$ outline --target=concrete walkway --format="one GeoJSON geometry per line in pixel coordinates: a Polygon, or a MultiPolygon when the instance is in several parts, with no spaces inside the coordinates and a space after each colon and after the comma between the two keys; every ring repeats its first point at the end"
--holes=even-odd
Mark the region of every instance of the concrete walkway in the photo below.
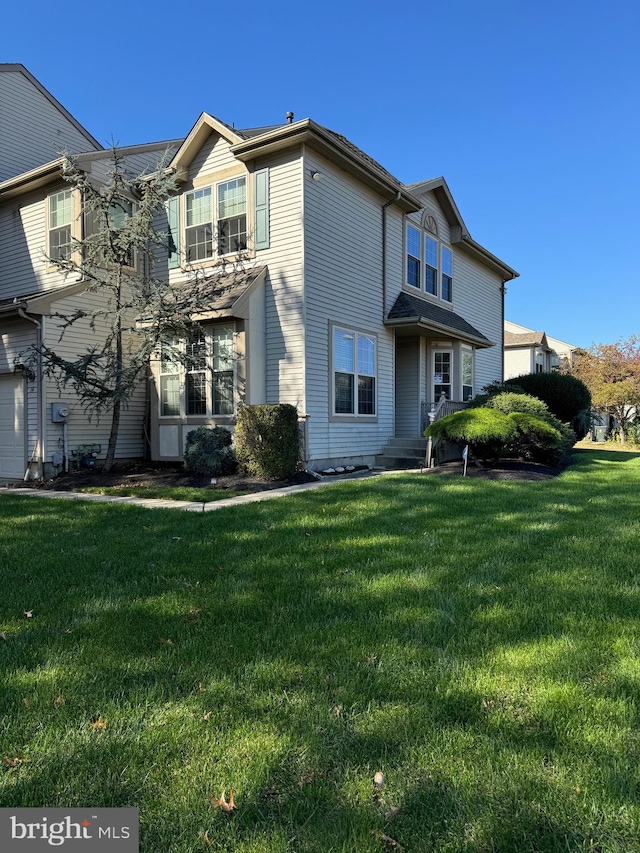
{"type": "MultiPolygon", "coordinates": [[[[151,509],[169,509],[193,512],[209,512],[226,507],[257,502],[332,485],[349,480],[360,479],[400,472],[388,470],[376,470],[357,475],[315,481],[303,484],[258,492],[236,497],[205,502],[191,502],[187,501],[114,496],[75,492],[15,487],[0,488],[0,495],[6,494],[45,498],[90,501],[104,503],[130,504],[151,509]]],[[[413,469],[405,473],[417,473],[420,469],[413,469]]]]}

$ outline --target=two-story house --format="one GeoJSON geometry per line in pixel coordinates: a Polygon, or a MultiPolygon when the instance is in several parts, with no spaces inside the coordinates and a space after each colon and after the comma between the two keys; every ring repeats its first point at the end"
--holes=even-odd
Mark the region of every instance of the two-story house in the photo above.
{"type": "Polygon", "coordinates": [[[199,118],[172,162],[183,186],[171,209],[172,230],[179,253],[172,260],[170,274],[177,285],[196,266],[208,267],[234,248],[228,240],[216,242],[212,235],[223,232],[249,255],[245,279],[203,316],[202,364],[193,376],[161,358],[156,364],[152,413],[152,454],[155,459],[180,460],[187,431],[200,424],[232,425],[238,403],[291,402],[306,419],[306,460],[313,469],[342,464],[371,464],[391,436],[420,437],[427,408],[444,393],[449,400],[468,400],[489,381],[502,378],[503,283],[518,274],[472,239],[443,177],[406,187],[346,138],[308,119],[266,128],[236,130],[205,113],[199,118]]]}
{"type": "MultiPolygon", "coordinates": [[[[161,352],[152,367],[148,386],[133,400],[122,426],[117,458],[140,457],[144,451],[145,398],[152,459],[180,461],[187,432],[200,424],[233,426],[235,412],[241,403],[292,403],[305,423],[305,460],[312,470],[342,464],[371,464],[392,436],[421,436],[427,409],[443,395],[454,401],[468,400],[487,382],[502,379],[503,284],[518,273],[472,239],[443,177],[406,186],[344,137],[308,119],[265,128],[238,130],[204,112],[177,150],[170,165],[180,181],[180,192],[167,206],[167,227],[171,233],[165,273],[176,288],[198,276],[212,296],[197,312],[198,334],[183,344],[193,357],[188,369],[161,352]],[[230,275],[239,250],[245,259],[230,275]],[[230,261],[222,276],[220,262],[230,261]]],[[[64,217],[82,223],[77,200],[66,200],[58,160],[0,182],[0,381],[21,388],[14,396],[12,418],[0,419],[0,478],[47,472],[90,443],[105,446],[108,425],[89,423],[76,401],[66,399],[71,412],[64,426],[51,418],[58,391],[50,382],[19,367],[33,337],[55,333],[56,300],[83,300],[83,282],[64,282],[46,263],[64,217]]],[[[158,156],[159,146],[138,146],[125,152],[140,166],[158,156]]],[[[85,168],[99,172],[104,156],[97,152],[84,157],[85,168]]],[[[80,349],[87,344],[81,333],[64,345],[80,349]]]]}
{"type": "Polygon", "coordinates": [[[505,319],[504,326],[504,378],[509,379],[520,375],[558,370],[565,363],[571,361],[572,353],[577,349],[574,345],[547,335],[544,331],[536,331],[505,319]]]}

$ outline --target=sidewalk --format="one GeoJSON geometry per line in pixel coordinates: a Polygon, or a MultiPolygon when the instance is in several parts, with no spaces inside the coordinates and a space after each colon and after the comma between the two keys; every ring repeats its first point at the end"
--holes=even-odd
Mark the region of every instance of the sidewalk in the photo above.
{"type": "MultiPolygon", "coordinates": [[[[90,501],[105,503],[130,504],[151,509],[169,509],[193,512],[208,512],[227,507],[267,500],[355,479],[364,479],[375,476],[381,476],[401,472],[397,470],[371,470],[361,475],[320,480],[298,485],[263,491],[235,497],[205,502],[198,502],[103,495],[75,492],[13,487],[0,487],[0,495],[6,494],[45,498],[90,501]]],[[[403,469],[403,473],[417,473],[419,469],[403,469]]]]}

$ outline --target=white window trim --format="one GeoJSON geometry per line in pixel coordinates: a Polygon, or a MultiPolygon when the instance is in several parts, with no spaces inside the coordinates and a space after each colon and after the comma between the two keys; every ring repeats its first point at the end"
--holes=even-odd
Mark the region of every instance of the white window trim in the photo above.
{"type": "MultiPolygon", "coordinates": [[[[79,194],[75,189],[67,187],[61,187],[56,190],[48,193],[45,198],[45,230],[46,248],[45,252],[47,260],[47,272],[58,271],[58,267],[51,261],[51,233],[53,229],[51,222],[51,213],[50,206],[52,197],[65,192],[70,192],[71,196],[71,218],[70,227],[71,241],[77,241],[82,238],[81,217],[81,206],[79,198],[79,194]]],[[[79,261],[79,256],[72,256],[74,260],[79,261]]]]}
{"type": "Polygon", "coordinates": [[[329,383],[330,389],[329,398],[330,402],[329,421],[336,423],[356,422],[361,423],[365,422],[374,423],[378,421],[379,402],[378,335],[366,330],[331,322],[329,326],[329,383]],[[354,335],[354,397],[353,402],[354,412],[346,413],[336,413],[335,377],[336,371],[334,364],[335,360],[334,345],[334,333],[336,329],[354,335]],[[359,336],[372,340],[374,345],[374,414],[358,414],[358,389],[357,382],[358,376],[357,349],[357,343],[359,336]]]}
{"type": "Polygon", "coordinates": [[[436,395],[435,388],[436,385],[449,385],[449,394],[446,400],[452,400],[454,391],[453,373],[454,363],[454,348],[449,346],[437,346],[432,349],[431,356],[431,365],[430,388],[432,402],[437,404],[440,398],[440,393],[436,395]],[[436,373],[436,355],[444,353],[449,354],[449,383],[435,381],[436,373]]]}
{"type": "Polygon", "coordinates": [[[254,252],[252,243],[253,209],[252,201],[254,190],[254,182],[251,174],[244,172],[238,172],[231,174],[224,173],[215,180],[195,181],[192,188],[182,193],[180,204],[180,238],[182,246],[181,266],[185,268],[202,267],[213,264],[221,259],[237,257],[239,253],[254,252]],[[245,249],[233,250],[223,253],[219,253],[218,224],[219,220],[218,209],[218,189],[221,185],[242,179],[245,179],[245,204],[246,244],[245,249]],[[210,257],[192,260],[188,259],[187,236],[187,199],[191,194],[207,189],[211,190],[211,209],[212,253],[210,257]]]}

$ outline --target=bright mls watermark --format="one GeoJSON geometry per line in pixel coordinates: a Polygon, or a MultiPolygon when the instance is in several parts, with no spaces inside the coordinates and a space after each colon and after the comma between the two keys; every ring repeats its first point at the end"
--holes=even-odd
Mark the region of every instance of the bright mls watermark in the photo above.
{"type": "Polygon", "coordinates": [[[64,809],[60,808],[0,808],[0,852],[5,853],[37,853],[59,849],[69,853],[139,853],[139,810],[135,808],[64,809]]]}

